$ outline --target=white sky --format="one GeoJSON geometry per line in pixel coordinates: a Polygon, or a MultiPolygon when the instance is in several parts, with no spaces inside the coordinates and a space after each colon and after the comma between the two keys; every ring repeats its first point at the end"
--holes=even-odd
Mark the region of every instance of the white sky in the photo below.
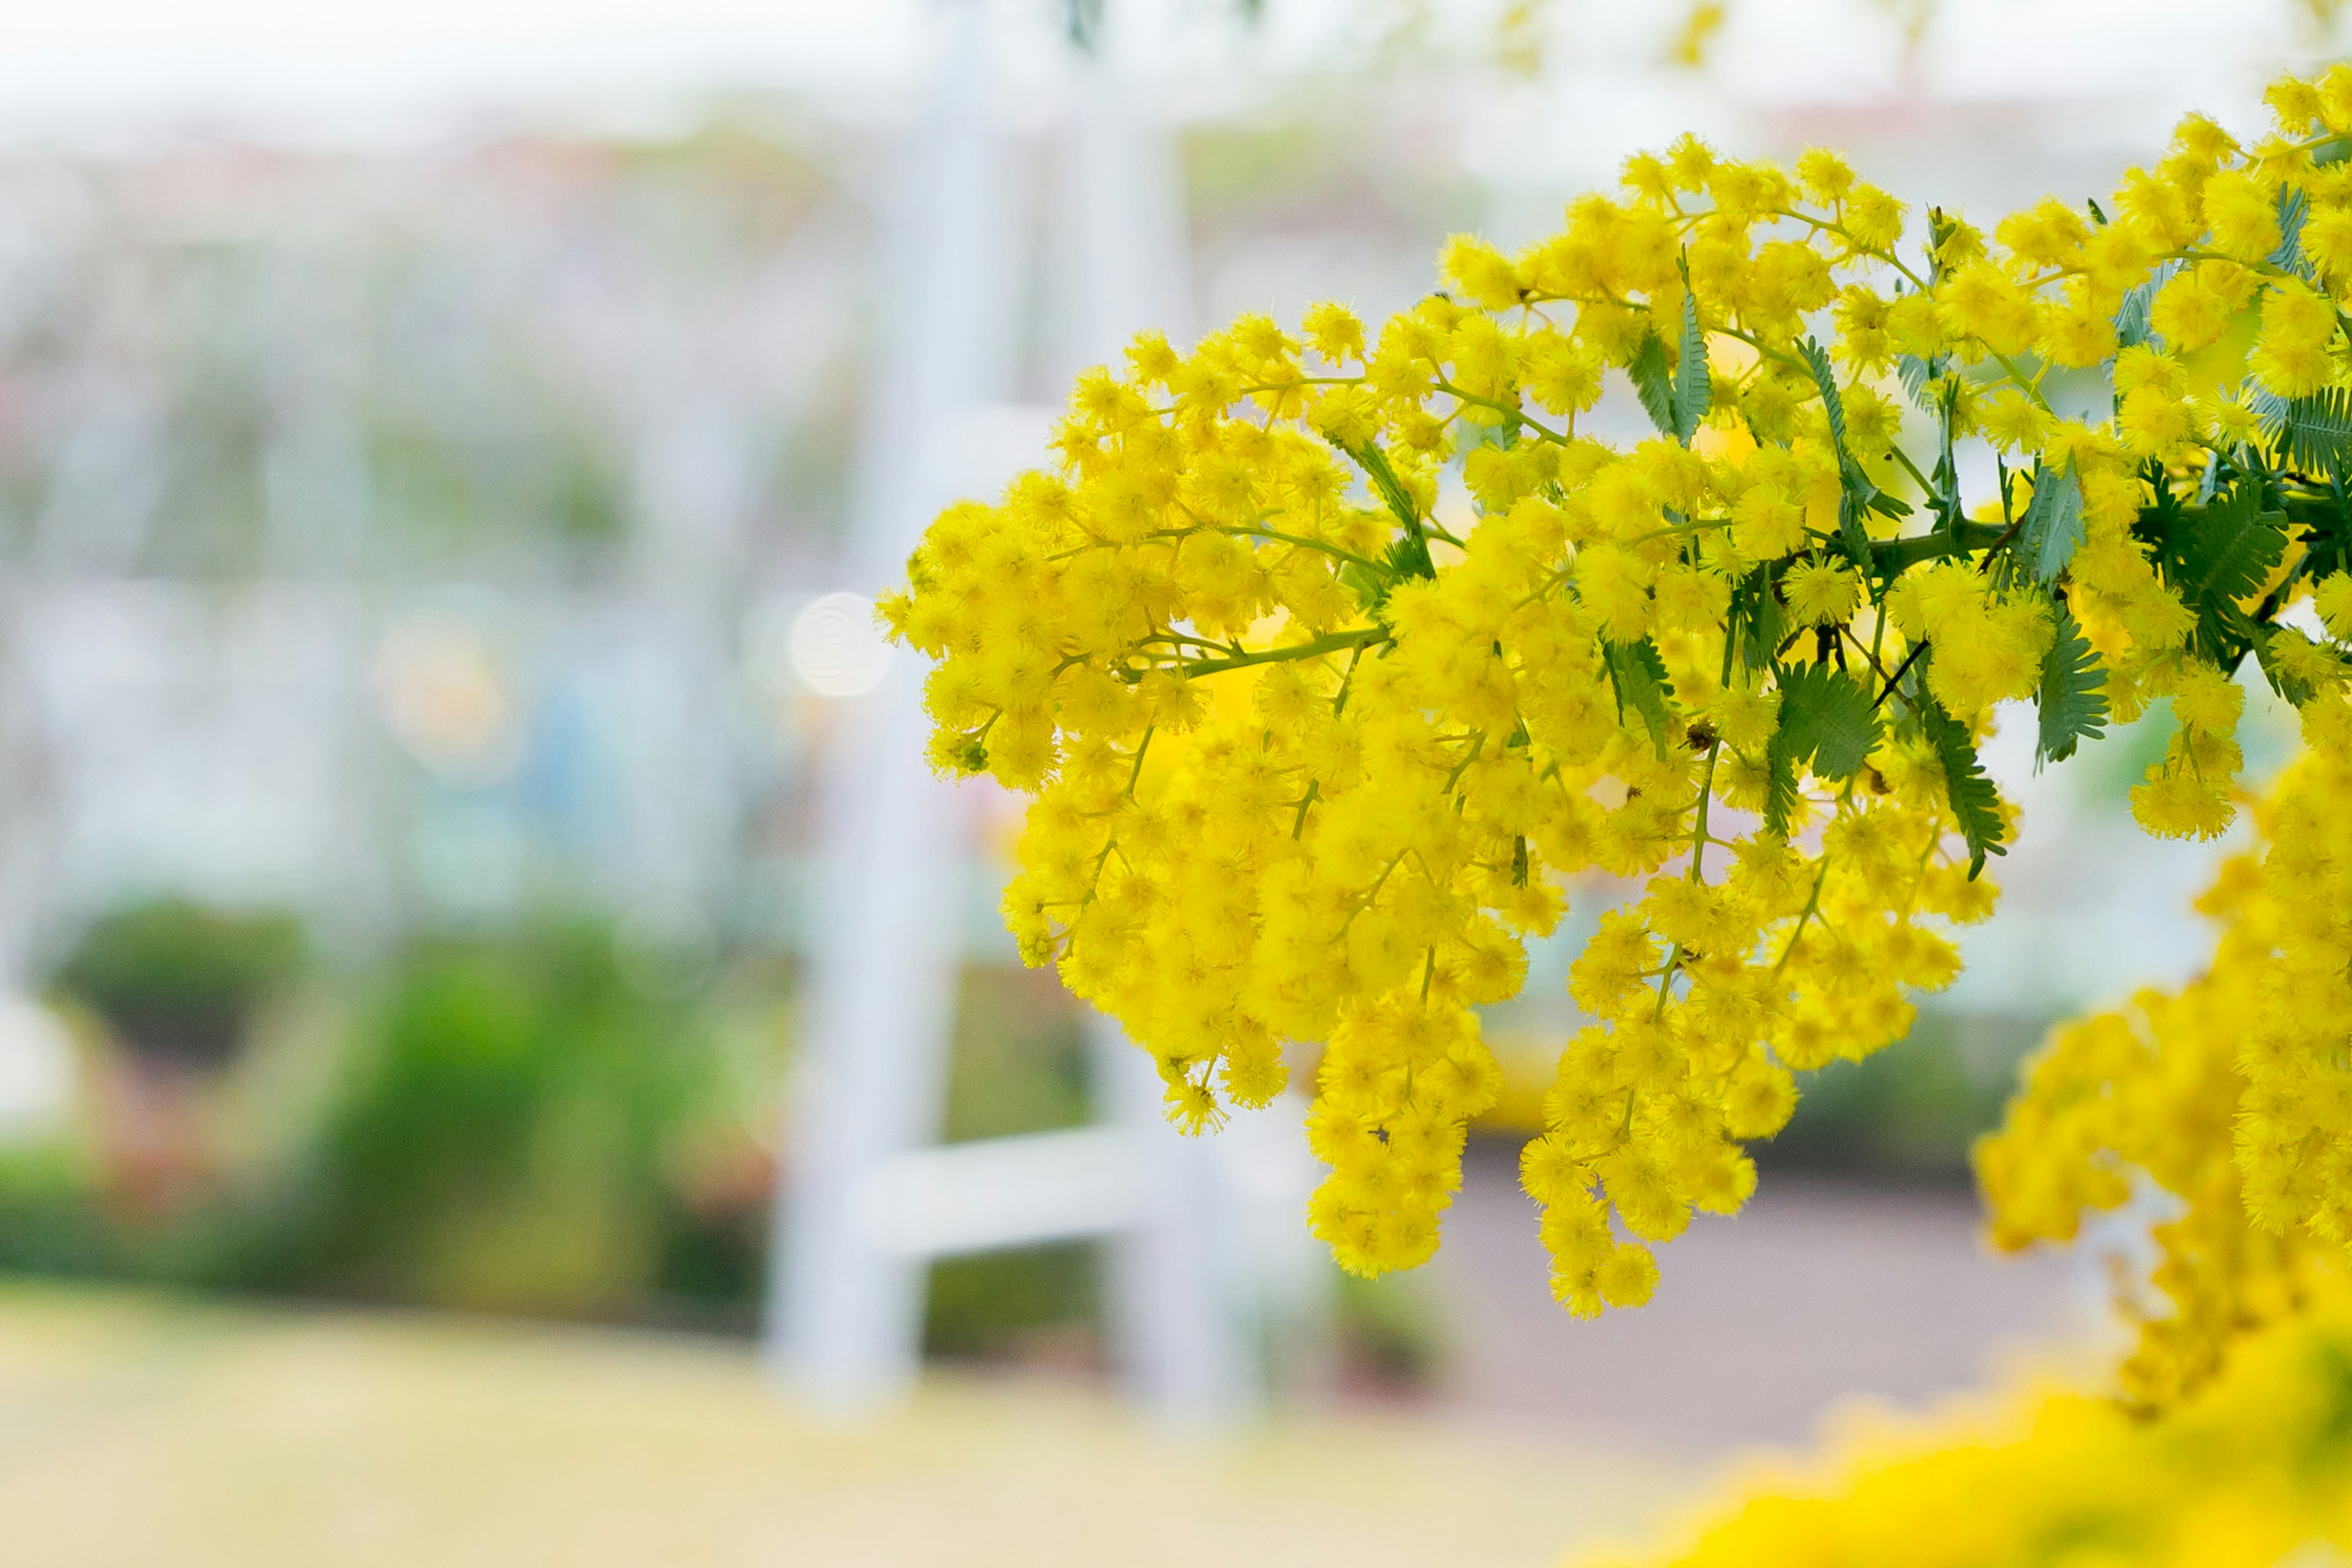
{"type": "Polygon", "coordinates": [[[919,62],[937,0],[0,0],[0,133],[100,137],[210,124],[331,139],[394,134],[468,113],[635,107],[677,95],[740,88],[885,88],[907,79],[919,62]]]}
{"type": "MultiPolygon", "coordinates": [[[[107,141],[208,126],[326,141],[401,135],[480,115],[629,115],[727,89],[782,89],[847,100],[892,101],[921,79],[944,0],[0,0],[0,136],[107,141]]],[[[1710,90],[1769,101],[1885,98],[1901,90],[1973,99],[2115,96],[2190,103],[2246,100],[2252,85],[2284,66],[2308,63],[2317,47],[2294,0],[1941,0],[1927,81],[1895,88],[1890,6],[1867,0],[1735,0],[1710,90]]],[[[1656,56],[1658,34],[1682,13],[1681,0],[1555,0],[1579,75],[1616,79],[1656,56]]],[[[1226,0],[1109,0],[1113,12],[1152,18],[1152,61],[1198,93],[1235,76],[1230,28],[1213,25],[1226,0]]],[[[1251,58],[1299,63],[1376,7],[1371,0],[1267,0],[1275,26],[1251,58]]],[[[1059,0],[990,0],[1018,74],[1051,59],[1059,0]]],[[[1468,35],[1496,0],[1433,0],[1468,35]]]]}

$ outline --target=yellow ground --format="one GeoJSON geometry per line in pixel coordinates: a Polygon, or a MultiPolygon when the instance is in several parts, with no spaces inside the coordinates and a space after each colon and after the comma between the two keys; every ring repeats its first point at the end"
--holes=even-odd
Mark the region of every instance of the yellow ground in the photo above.
{"type": "Polygon", "coordinates": [[[769,1389],[743,1348],[657,1336],[384,1314],[234,1308],[130,1292],[0,1284],[0,1560],[13,1568],[531,1568],[605,1564],[648,1568],[1137,1565],[1533,1568],[1580,1542],[1632,1532],[1658,1519],[1695,1478],[1660,1463],[1380,1416],[1290,1418],[1223,1443],[1186,1443],[1153,1434],[1100,1398],[1075,1389],[940,1378],[890,1418],[846,1429],[799,1417],[769,1389]]]}

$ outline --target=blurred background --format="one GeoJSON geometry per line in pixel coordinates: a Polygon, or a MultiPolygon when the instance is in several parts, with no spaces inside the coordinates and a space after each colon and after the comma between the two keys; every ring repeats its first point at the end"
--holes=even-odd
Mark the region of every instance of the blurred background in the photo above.
{"type": "MultiPolygon", "coordinates": [[[[1623,889],[1591,882],[1488,1032],[1513,1070],[1432,1267],[1365,1286],[1296,1246],[1304,1187],[1296,1125],[1237,1127],[1209,1162],[1213,1224],[1171,1266],[1178,1297],[1213,1276],[1227,1396],[1204,1404],[1131,1373],[1174,1329],[1122,1307],[1121,1218],[1018,1223],[894,1255],[917,1390],[824,1416],[796,1401],[785,1248],[798,1121],[842,1092],[808,1026],[838,908],[839,797],[879,705],[912,680],[866,632],[862,605],[921,522],[886,485],[924,242],[901,221],[912,168],[984,135],[1001,289],[963,328],[997,344],[985,472],[1036,461],[1044,415],[1118,309],[1183,330],[1336,296],[1373,315],[1416,299],[1452,231],[1525,243],[1633,152],[1691,129],[1744,155],[1844,146],[1868,178],[1986,220],[2044,193],[2103,194],[2192,106],[2252,130],[2263,81],[2345,47],[2330,0],[1752,0],[1646,6],[1431,0],[420,1],[403,6],[94,0],[0,13],[0,1501],[22,1562],[733,1561],[1543,1561],[1598,1533],[1638,1528],[1742,1447],[1798,1442],[1858,1396],[1913,1404],[2097,1342],[2097,1276],[2132,1244],[2125,1226],[2074,1258],[1994,1262],[1979,1249],[1964,1154],[2052,1018],[2194,972],[2207,938],[2186,906],[2223,849],[2145,840],[2124,797],[2168,737],[2161,710],[2037,777],[2027,740],[1993,748],[2026,825],[1964,979],[1882,1057],[1816,1074],[1747,1215],[1695,1226],[1649,1310],[1580,1324],[1550,1305],[1515,1149],[1574,1016],[1561,982],[1580,938],[1623,889]],[[1109,100],[1158,203],[1072,211],[1109,100]],[[1156,245],[1158,294],[1105,308],[1083,270],[1156,245]]],[[[993,911],[1016,805],[971,784],[922,795],[942,1022],[893,1100],[898,1140],[1061,1152],[1142,1148],[1103,1041],[1048,974],[1022,970],[993,911]],[[1035,1138],[1121,1128],[1118,1146],[1035,1138]]],[[[2255,764],[2283,756],[2292,730],[2258,713],[2255,764]]]]}

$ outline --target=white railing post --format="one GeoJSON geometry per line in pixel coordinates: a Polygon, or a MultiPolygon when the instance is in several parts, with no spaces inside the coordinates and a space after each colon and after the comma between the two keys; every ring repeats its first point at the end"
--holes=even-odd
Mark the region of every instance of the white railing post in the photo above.
{"type": "MultiPolygon", "coordinates": [[[[769,1352],[781,1375],[811,1401],[851,1408],[882,1400],[913,1378],[919,1347],[923,1260],[882,1246],[861,1222],[862,1185],[877,1165],[937,1138],[960,953],[964,849],[950,789],[928,769],[917,663],[901,657],[876,689],[847,701],[818,784],[815,894],[806,942],[807,980],[769,1290],[769,1352]]],[[[991,122],[985,5],[961,0],[948,26],[940,76],[885,234],[884,338],[877,394],[866,412],[847,562],[852,583],[868,594],[897,578],[931,514],[950,500],[960,422],[1010,390],[1014,277],[998,145],[991,122]]]]}
{"type": "MultiPolygon", "coordinates": [[[[878,689],[849,703],[823,780],[818,818],[824,869],[817,888],[784,1200],[779,1205],[770,1327],[777,1370],[807,1399],[837,1409],[870,1408],[909,1383],[919,1368],[924,1268],[932,1258],[992,1248],[1088,1237],[1107,1241],[1108,1330],[1124,1380],[1140,1402],[1175,1425],[1228,1422],[1263,1398],[1265,1309],[1298,1296],[1295,1254],[1269,1252],[1265,1209],[1280,1209],[1281,1235],[1296,1237],[1312,1173],[1290,1109],[1247,1118],[1218,1135],[1187,1140],[1167,1124],[1151,1060],[1099,1017],[1089,1026],[1098,1124],[1076,1130],[937,1146],[961,946],[966,845],[952,788],[929,775],[915,661],[902,657],[878,689]]],[[[1009,376],[1013,277],[983,95],[982,5],[964,0],[934,111],[912,154],[887,307],[901,319],[869,425],[854,584],[867,591],[891,581],[937,508],[1041,458],[1049,413],[992,405],[1009,376]]],[[[1154,324],[1179,337],[1190,314],[1181,180],[1171,141],[1136,114],[1127,85],[1101,59],[1082,60],[1055,226],[1061,375],[1115,358],[1132,331],[1154,324]]]]}

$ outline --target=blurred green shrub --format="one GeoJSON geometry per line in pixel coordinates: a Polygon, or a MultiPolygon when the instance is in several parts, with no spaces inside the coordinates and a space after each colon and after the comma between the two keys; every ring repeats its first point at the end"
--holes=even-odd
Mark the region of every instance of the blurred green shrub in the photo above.
{"type": "Polygon", "coordinates": [[[928,1354],[958,1359],[1071,1360],[1097,1365],[1105,1358],[1098,1321],[1102,1247],[1093,1242],[1065,1242],[944,1258],[930,1266],[923,1341],[928,1354]]]}
{"type": "Polygon", "coordinates": [[[81,1005],[105,1022],[123,1048],[136,1055],[192,1068],[217,1069],[235,1056],[262,1003],[299,974],[306,953],[301,925],[293,916],[280,912],[238,913],[174,898],[139,903],[109,913],[93,923],[52,976],[51,988],[60,999],[81,1005]]]}
{"type": "Polygon", "coordinates": [[[376,986],[341,1091],[332,1099],[310,1161],[281,1196],[278,1212],[247,1237],[234,1271],[247,1283],[483,1309],[573,1315],[636,1315],[667,1293],[724,1300],[750,1291],[758,1276],[757,1234],[725,1238],[680,1189],[676,1156],[714,1078],[711,1029],[691,992],[650,984],[607,920],[552,915],[509,932],[417,938],[399,952],[376,986]]]}
{"type": "MultiPolygon", "coordinates": [[[[961,975],[942,1139],[954,1142],[1083,1126],[1092,1115],[1082,1014],[1048,972],[972,964],[961,975]]],[[[1078,1241],[945,1258],[931,1264],[926,1300],[925,1346],[930,1354],[961,1358],[1020,1357],[1073,1352],[1082,1359],[1101,1359],[1098,1315],[1101,1292],[1101,1248],[1078,1241]]]]}
{"type": "MultiPolygon", "coordinates": [[[[634,947],[601,915],[551,911],[511,929],[417,935],[364,972],[320,971],[304,994],[222,1079],[220,1102],[247,1116],[232,1131],[252,1155],[212,1201],[136,1224],[107,1203],[103,1149],[70,1143],[0,1152],[0,1267],[35,1272],[113,1275],[253,1290],[748,1331],[759,1321],[774,1169],[765,1137],[777,1113],[789,978],[773,960],[681,966],[634,947]],[[286,1126],[257,1136],[261,1115],[286,1126]]],[[[942,1137],[951,1142],[1070,1128],[1092,1120],[1090,1066],[1082,1013],[1049,973],[974,963],[962,973],[942,1137]]],[[[1080,1241],[945,1259],[931,1266],[924,1338],[932,1355],[1101,1364],[1103,1249],[1080,1241]]],[[[1422,1382],[1439,1359],[1435,1304],[1412,1280],[1348,1284],[1338,1300],[1339,1352],[1355,1376],[1386,1387],[1422,1382]]],[[[103,995],[164,995],[163,985],[106,991],[85,976],[118,972],[77,953],[73,995],[97,1012],[103,995]]],[[[96,935],[89,952],[182,950],[96,935]]],[[[213,929],[178,911],[173,930],[213,929]]]]}
{"type": "Polygon", "coordinates": [[[99,1185],[87,1151],[65,1140],[46,1140],[0,1152],[0,1268],[31,1274],[84,1276],[134,1272],[126,1255],[127,1242],[109,1223],[98,1199],[99,1185]]]}

